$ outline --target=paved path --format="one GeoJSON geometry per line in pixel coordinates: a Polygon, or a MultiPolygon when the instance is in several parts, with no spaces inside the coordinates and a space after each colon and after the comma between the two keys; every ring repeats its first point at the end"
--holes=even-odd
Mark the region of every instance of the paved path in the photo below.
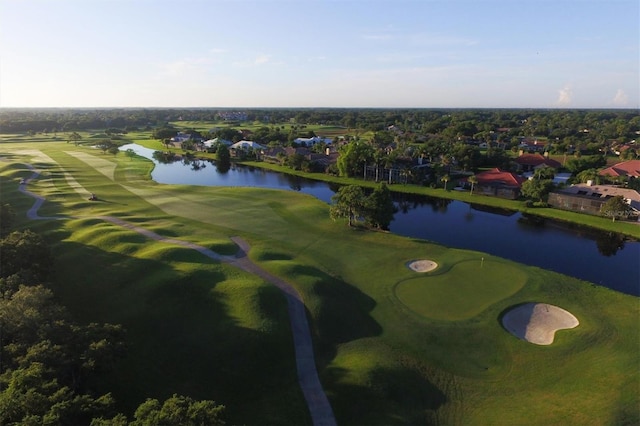
{"type": "MultiPolygon", "coordinates": [[[[307,403],[314,426],[332,426],[336,424],[333,412],[327,397],[323,390],[316,368],[311,335],[303,299],[296,289],[280,278],[266,271],[250,260],[247,254],[250,248],[249,244],[239,237],[232,237],[232,241],[240,247],[236,256],[224,256],[194,243],[166,237],[118,218],[107,216],[98,216],[99,219],[118,225],[139,233],[151,239],[193,249],[212,259],[230,264],[250,273],[254,274],[275,285],[285,294],[293,337],[296,363],[299,384],[307,403]]],[[[45,219],[62,219],[65,217],[42,217],[38,215],[38,210],[46,199],[27,190],[26,186],[28,182],[38,176],[39,172],[31,166],[27,165],[33,172],[32,176],[19,185],[19,190],[36,199],[35,204],[27,211],[27,217],[32,220],[45,219]]]]}

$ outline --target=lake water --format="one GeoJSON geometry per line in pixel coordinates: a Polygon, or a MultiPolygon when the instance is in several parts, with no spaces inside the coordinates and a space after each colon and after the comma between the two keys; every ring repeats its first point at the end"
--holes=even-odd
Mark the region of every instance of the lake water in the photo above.
{"type": "MultiPolygon", "coordinates": [[[[627,240],[617,235],[524,215],[518,212],[496,210],[482,206],[476,206],[461,202],[414,195],[394,194],[396,204],[399,210],[390,226],[390,231],[400,235],[428,240],[451,247],[475,250],[562,273],[602,285],[627,294],[640,295],[640,242],[627,240]]],[[[153,150],[134,144],[122,146],[122,151],[130,148],[140,155],[153,160],[155,165],[152,175],[153,180],[159,183],[216,186],[246,186],[298,191],[312,195],[328,203],[337,189],[335,185],[251,167],[235,166],[226,173],[219,173],[214,163],[204,161],[163,163],[153,159],[153,150]]]]}

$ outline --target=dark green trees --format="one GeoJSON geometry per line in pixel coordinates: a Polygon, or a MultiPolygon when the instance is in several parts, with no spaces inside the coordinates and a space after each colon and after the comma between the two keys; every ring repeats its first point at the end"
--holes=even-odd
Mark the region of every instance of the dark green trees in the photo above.
{"type": "Polygon", "coordinates": [[[219,172],[224,173],[230,169],[231,165],[230,153],[228,148],[224,143],[219,143],[216,149],[216,166],[219,172]]]}
{"type": "Polygon", "coordinates": [[[381,229],[387,230],[397,210],[394,206],[390,191],[385,183],[380,184],[367,199],[366,221],[370,226],[381,229]]]}
{"type": "Polygon", "coordinates": [[[345,186],[340,188],[338,192],[332,198],[333,203],[330,208],[330,215],[332,219],[347,217],[349,226],[353,226],[354,222],[360,219],[364,221],[368,226],[381,229],[388,229],[390,223],[396,210],[388,187],[383,183],[372,192],[368,197],[360,186],[354,185],[345,186]]]}
{"type": "Polygon", "coordinates": [[[366,197],[362,188],[356,185],[342,186],[332,198],[333,203],[330,208],[330,217],[335,220],[336,219],[346,217],[348,218],[348,225],[352,226],[353,222],[364,215],[366,207],[366,197]]]}
{"type": "Polygon", "coordinates": [[[627,204],[622,196],[614,196],[602,205],[600,212],[603,216],[612,218],[612,221],[614,221],[618,218],[627,219],[631,212],[631,208],[629,204],[627,204]]]}

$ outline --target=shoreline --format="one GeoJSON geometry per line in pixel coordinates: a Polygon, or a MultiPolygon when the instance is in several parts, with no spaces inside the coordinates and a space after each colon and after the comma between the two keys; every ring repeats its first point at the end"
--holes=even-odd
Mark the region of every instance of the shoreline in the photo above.
{"type": "MultiPolygon", "coordinates": [[[[561,222],[590,229],[621,234],[636,241],[640,241],[640,222],[630,222],[612,221],[607,218],[547,207],[525,207],[525,201],[511,200],[475,194],[471,195],[468,191],[448,190],[408,184],[391,184],[387,186],[392,193],[410,194],[458,201],[495,208],[499,208],[561,222]]],[[[262,161],[239,161],[232,159],[234,163],[245,166],[253,167],[308,179],[341,185],[356,185],[367,188],[376,188],[381,182],[368,181],[356,178],[343,177],[319,173],[314,173],[298,171],[279,165],[262,161]]],[[[150,149],[161,151],[168,151],[180,156],[185,155],[185,152],[177,148],[158,147],[160,141],[148,140],[130,140],[129,143],[135,143],[150,149]]],[[[215,161],[215,154],[198,151],[188,153],[198,159],[215,161]]]]}

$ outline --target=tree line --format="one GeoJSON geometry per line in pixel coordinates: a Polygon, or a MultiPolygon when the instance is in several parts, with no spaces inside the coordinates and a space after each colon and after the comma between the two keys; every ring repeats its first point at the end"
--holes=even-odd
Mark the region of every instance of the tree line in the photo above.
{"type": "Polygon", "coordinates": [[[244,109],[245,121],[224,121],[221,116],[225,109],[194,108],[190,109],[11,109],[0,109],[0,128],[2,133],[31,132],[65,132],[114,128],[126,130],[150,130],[175,121],[221,122],[240,127],[246,122],[259,122],[269,126],[284,123],[300,126],[322,124],[374,132],[385,130],[391,125],[408,135],[439,135],[448,140],[462,136],[481,139],[498,132],[505,138],[538,136],[571,143],[602,143],[609,139],[635,139],[640,128],[640,117],[636,110],[554,110],[532,109],[370,109],[339,108],[293,109],[244,109]]]}
{"type": "Polygon", "coordinates": [[[96,394],[90,385],[94,379],[116,368],[116,362],[126,355],[125,331],[119,324],[79,324],[65,307],[59,303],[47,283],[55,266],[55,260],[48,245],[42,236],[30,230],[12,230],[15,214],[10,204],[2,204],[0,211],[0,425],[90,425],[94,426],[209,425],[223,425],[224,406],[208,400],[198,401],[189,397],[175,394],[163,402],[150,398],[138,406],[131,419],[116,410],[116,401],[110,393],[96,394]]]}

